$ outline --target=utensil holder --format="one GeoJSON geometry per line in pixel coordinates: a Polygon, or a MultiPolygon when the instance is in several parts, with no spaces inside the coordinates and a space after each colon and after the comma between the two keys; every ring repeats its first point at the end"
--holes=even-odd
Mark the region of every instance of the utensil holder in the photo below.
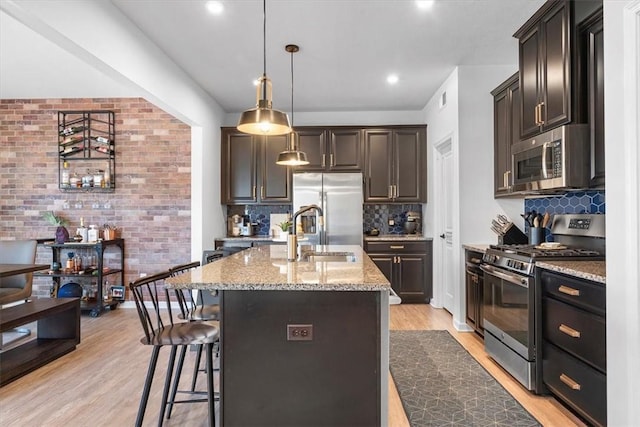
{"type": "Polygon", "coordinates": [[[534,245],[540,245],[544,240],[544,230],[546,230],[542,227],[530,227],[529,230],[529,244],[534,245]]]}

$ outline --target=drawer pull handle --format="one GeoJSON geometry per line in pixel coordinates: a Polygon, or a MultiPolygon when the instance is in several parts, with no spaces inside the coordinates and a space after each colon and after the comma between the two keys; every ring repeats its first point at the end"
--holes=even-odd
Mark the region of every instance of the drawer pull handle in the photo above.
{"type": "Polygon", "coordinates": [[[572,288],[564,285],[560,285],[558,289],[559,292],[572,296],[578,296],[580,295],[580,291],[577,289],[572,288]]]}
{"type": "Polygon", "coordinates": [[[390,245],[390,249],[404,249],[405,246],[403,245],[390,245]]]}
{"type": "Polygon", "coordinates": [[[581,390],[581,385],[566,375],[565,374],[561,374],[559,378],[561,381],[573,390],[581,390]]]}
{"type": "Polygon", "coordinates": [[[580,331],[578,331],[570,327],[563,324],[561,324],[558,329],[562,332],[574,338],[580,338],[581,334],[580,331]]]}

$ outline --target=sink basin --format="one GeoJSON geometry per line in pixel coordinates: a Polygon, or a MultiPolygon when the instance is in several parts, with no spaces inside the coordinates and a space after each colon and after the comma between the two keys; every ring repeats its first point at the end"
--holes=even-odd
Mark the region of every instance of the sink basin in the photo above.
{"type": "Polygon", "coordinates": [[[300,257],[300,261],[307,262],[355,262],[356,260],[355,254],[352,252],[303,252],[300,257]]]}

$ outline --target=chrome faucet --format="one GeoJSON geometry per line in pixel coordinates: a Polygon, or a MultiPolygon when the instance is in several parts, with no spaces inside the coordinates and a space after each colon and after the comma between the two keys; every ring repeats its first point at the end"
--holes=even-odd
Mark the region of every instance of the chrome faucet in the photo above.
{"type": "Polygon", "coordinates": [[[297,218],[302,213],[315,209],[318,213],[318,226],[320,230],[323,226],[323,209],[316,205],[311,205],[302,207],[298,211],[294,213],[291,224],[289,227],[289,233],[287,239],[287,257],[288,261],[297,261],[297,246],[298,246],[296,229],[297,230],[296,224],[297,218]]]}

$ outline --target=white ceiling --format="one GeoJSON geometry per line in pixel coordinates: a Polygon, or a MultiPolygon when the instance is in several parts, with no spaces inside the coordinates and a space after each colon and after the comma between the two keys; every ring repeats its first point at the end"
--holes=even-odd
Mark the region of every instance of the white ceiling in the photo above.
{"type": "MultiPolygon", "coordinates": [[[[294,58],[295,111],[412,111],[422,109],[456,65],[514,65],[515,72],[517,61],[517,41],[511,36],[542,4],[544,0],[438,0],[429,11],[418,10],[413,0],[267,0],[267,74],[273,81],[275,109],[290,111],[290,57],[283,47],[290,42],[301,46],[294,58]],[[392,87],[386,83],[386,75],[397,72],[400,81],[392,87]]],[[[218,16],[207,13],[204,0],[111,0],[119,9],[219,103],[226,112],[233,113],[252,107],[255,102],[255,89],[251,82],[262,74],[262,0],[223,0],[225,11],[218,16]]],[[[82,80],[70,79],[68,74],[38,79],[37,73],[49,74],[59,72],[48,66],[47,56],[60,54],[51,43],[16,22],[4,25],[12,19],[2,14],[0,76],[2,80],[2,98],[34,97],[34,90],[49,96],[45,86],[49,81],[60,89],[60,79],[74,81],[68,96],[94,96],[96,90],[117,92],[122,89],[115,83],[95,85],[96,70],[89,71],[82,80]]],[[[81,69],[80,65],[65,71],[74,73],[81,69]]]]}

